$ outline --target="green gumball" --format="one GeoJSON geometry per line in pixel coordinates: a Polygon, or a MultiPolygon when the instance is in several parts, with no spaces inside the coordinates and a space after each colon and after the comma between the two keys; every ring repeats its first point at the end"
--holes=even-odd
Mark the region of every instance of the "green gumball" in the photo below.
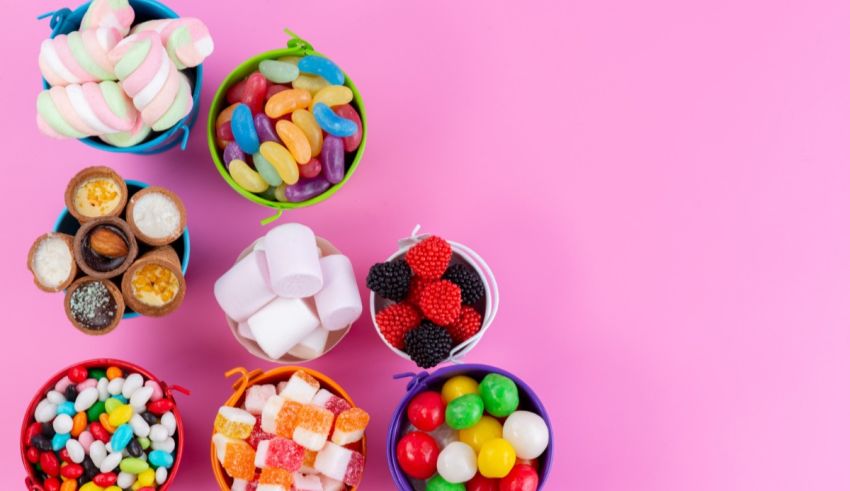
{"type": "Polygon", "coordinates": [[[467,394],[453,400],[447,405],[445,419],[447,425],[456,430],[461,430],[469,428],[473,426],[479,422],[483,415],[485,405],[481,397],[477,394],[467,394]]]}
{"type": "Polygon", "coordinates": [[[427,481],[426,486],[426,491],[465,491],[465,485],[461,483],[451,483],[447,481],[441,476],[438,474],[433,477],[427,481]]]}
{"type": "Polygon", "coordinates": [[[519,396],[518,389],[514,381],[504,376],[495,373],[491,373],[484,377],[479,386],[480,395],[483,401],[484,407],[488,413],[495,417],[506,417],[513,413],[519,406],[519,396]]]}

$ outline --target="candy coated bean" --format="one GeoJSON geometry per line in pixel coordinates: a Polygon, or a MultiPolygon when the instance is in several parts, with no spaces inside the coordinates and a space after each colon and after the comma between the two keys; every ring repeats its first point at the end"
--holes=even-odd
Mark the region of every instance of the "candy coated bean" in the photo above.
{"type": "Polygon", "coordinates": [[[70,479],[76,479],[80,477],[83,473],[83,469],[81,465],[77,464],[68,464],[61,467],[60,472],[60,476],[70,479]]]}
{"type": "Polygon", "coordinates": [[[305,164],[299,166],[299,172],[301,178],[311,179],[317,176],[321,173],[322,169],[321,163],[319,159],[313,158],[305,164]]]}
{"type": "Polygon", "coordinates": [[[481,450],[478,455],[478,465],[479,471],[484,477],[495,478],[502,478],[506,476],[514,466],[516,459],[515,451],[508,441],[500,438],[491,440],[483,444],[481,450]]]}
{"type": "Polygon", "coordinates": [[[265,100],[265,96],[268,86],[268,82],[264,76],[258,72],[254,72],[247,78],[243,95],[241,102],[247,105],[250,109],[252,114],[256,114],[262,111],[265,100]]]}
{"type": "Polygon", "coordinates": [[[225,165],[229,164],[232,160],[239,160],[246,161],[246,155],[239,147],[235,142],[229,142],[226,146],[223,153],[223,159],[225,165]]]}
{"type": "Polygon", "coordinates": [[[156,482],[158,485],[162,485],[166,480],[168,476],[168,471],[165,467],[161,467],[156,470],[155,475],[156,482]]]}
{"type": "Polygon", "coordinates": [[[256,153],[259,147],[260,142],[255,128],[252,114],[250,108],[244,104],[240,104],[234,111],[230,125],[236,142],[243,151],[248,154],[256,153]]]}
{"type": "Polygon", "coordinates": [[[39,450],[44,451],[48,451],[52,450],[52,441],[42,434],[40,434],[33,437],[32,441],[32,445],[39,450]]]}
{"type": "Polygon", "coordinates": [[[147,469],[139,474],[138,479],[136,485],[140,488],[142,488],[153,485],[155,481],[155,471],[152,469],[147,469]]]}
{"type": "Polygon", "coordinates": [[[284,61],[272,60],[262,60],[259,65],[259,71],[270,81],[278,84],[291,82],[297,78],[300,72],[296,65],[284,61]]]}
{"type": "Polygon", "coordinates": [[[426,482],[425,491],[465,491],[464,485],[460,483],[452,483],[448,481],[440,475],[436,475],[426,482]]]}
{"type": "Polygon", "coordinates": [[[59,470],[59,463],[58,459],[55,454],[48,452],[43,452],[39,457],[39,463],[44,473],[50,476],[58,476],[59,470]]]}
{"type": "Polygon", "coordinates": [[[260,153],[275,169],[284,183],[291,185],[297,183],[299,179],[299,173],[297,164],[293,157],[288,150],[278,143],[272,142],[265,142],[260,147],[260,153]]]}
{"type": "Polygon", "coordinates": [[[100,467],[107,455],[106,447],[104,443],[99,441],[97,441],[92,444],[89,452],[89,456],[96,467],[100,467]]]}
{"type": "Polygon", "coordinates": [[[326,191],[331,185],[323,176],[318,176],[312,179],[304,179],[299,181],[296,185],[288,186],[285,191],[285,196],[288,202],[302,202],[320,195],[326,191]]]}
{"type": "Polygon", "coordinates": [[[157,401],[163,398],[163,390],[160,384],[153,380],[149,380],[145,382],[144,387],[151,387],[153,391],[151,398],[151,401],[157,401]]]}
{"type": "Polygon", "coordinates": [[[88,421],[97,421],[100,415],[106,411],[106,406],[105,401],[97,401],[92,407],[87,410],[86,414],[88,421]]]}
{"type": "Polygon", "coordinates": [[[254,115],[254,124],[257,131],[260,142],[272,141],[276,142],[280,142],[274,129],[274,125],[270,119],[263,113],[258,113],[254,115]]]}
{"type": "Polygon", "coordinates": [[[92,436],[91,432],[87,430],[80,434],[78,441],[87,455],[91,446],[94,441],[94,437],[92,436]]]}
{"type": "MultiPolygon", "coordinates": [[[[73,416],[76,414],[75,405],[72,401],[66,401],[55,408],[54,417],[58,414],[64,414],[69,416],[73,416]]],[[[38,411],[38,407],[36,411],[38,411]]],[[[38,418],[35,419],[38,420],[38,418]]]]}
{"type": "Polygon", "coordinates": [[[113,397],[117,399],[117,400],[123,404],[129,403],[128,402],[128,398],[120,394],[118,394],[113,397]]]}
{"type": "Polygon", "coordinates": [[[87,389],[92,388],[96,388],[97,386],[97,381],[93,379],[86,379],[86,380],[76,386],[78,392],[82,392],[87,389]]]}
{"type": "Polygon", "coordinates": [[[51,443],[51,447],[54,451],[58,451],[64,448],[67,443],[70,439],[71,435],[67,433],[66,434],[62,434],[56,433],[52,438],[51,443]]]}
{"type": "Polygon", "coordinates": [[[266,101],[274,95],[284,90],[292,89],[291,85],[272,84],[274,85],[270,85],[266,93],[266,101]]]}
{"type": "Polygon", "coordinates": [[[445,411],[446,405],[443,401],[440,393],[433,391],[425,391],[418,394],[412,399],[407,408],[407,415],[408,419],[417,429],[427,432],[433,431],[443,424],[445,420],[445,411]]]}
{"type": "Polygon", "coordinates": [[[518,389],[514,381],[500,374],[492,373],[485,376],[482,380],[479,386],[479,391],[487,412],[496,417],[504,417],[508,416],[516,410],[519,404],[519,398],[518,389]]]}
{"type": "Polygon", "coordinates": [[[65,376],[58,381],[54,387],[54,391],[55,390],[61,393],[65,393],[64,392],[68,386],[70,386],[72,382],[71,382],[69,377],[65,376]]]}
{"type": "Polygon", "coordinates": [[[335,113],[341,117],[353,121],[357,126],[357,131],[352,135],[344,138],[344,148],[346,152],[353,152],[359,147],[362,140],[362,121],[358,112],[349,104],[345,104],[333,108],[335,113]]]}
{"type": "Polygon", "coordinates": [[[129,424],[123,424],[117,428],[110,441],[113,451],[120,452],[124,450],[134,436],[132,428],[129,424]]]}
{"type": "Polygon", "coordinates": [[[174,438],[169,437],[163,441],[155,442],[151,442],[151,449],[156,450],[164,451],[168,453],[172,453],[176,447],[176,443],[174,438]]]}
{"type": "Polygon", "coordinates": [[[123,404],[114,409],[108,416],[108,422],[110,426],[116,428],[128,422],[134,413],[134,407],[128,404],[123,404]]]}
{"type": "Polygon", "coordinates": [[[312,98],[308,91],[301,89],[292,89],[279,92],[270,98],[265,105],[265,112],[270,118],[277,119],[284,115],[292,112],[300,108],[307,108],[311,102],[312,98]]]}
{"type": "Polygon", "coordinates": [[[342,181],[345,175],[344,149],[342,139],[335,136],[329,135],[324,140],[323,148],[320,157],[322,164],[322,172],[326,180],[332,184],[336,184],[342,181]]]}
{"type": "Polygon", "coordinates": [[[85,429],[88,423],[87,414],[84,412],[78,412],[74,417],[72,421],[71,435],[74,437],[78,437],[85,429]]]}
{"type": "Polygon", "coordinates": [[[85,457],[85,450],[79,441],[71,439],[66,444],[65,450],[67,451],[70,460],[74,463],[78,464],[82,463],[85,457]]]}
{"type": "Polygon", "coordinates": [[[275,124],[275,130],[277,135],[289,151],[298,164],[305,164],[310,160],[312,150],[310,142],[304,132],[295,124],[291,121],[281,120],[275,124]]]}
{"type": "Polygon", "coordinates": [[[59,458],[61,462],[68,463],[73,463],[70,458],[70,456],[66,448],[64,448],[59,451],[59,458]]]}
{"type": "Polygon", "coordinates": [[[174,460],[173,456],[169,453],[159,450],[153,450],[148,456],[148,460],[151,466],[156,467],[163,467],[170,468],[173,464],[174,460]]]}
{"type": "Polygon", "coordinates": [[[70,432],[73,426],[73,421],[71,417],[66,414],[60,414],[53,420],[53,428],[56,433],[65,434],[70,432]]]}
{"type": "Polygon", "coordinates": [[[44,482],[44,491],[60,491],[60,483],[58,479],[54,477],[48,477],[44,482]]]}
{"type": "Polygon", "coordinates": [[[175,434],[177,427],[177,421],[175,416],[173,412],[170,411],[163,414],[160,420],[160,424],[166,427],[169,436],[173,436],[175,434]]]}
{"type": "Polygon", "coordinates": [[[63,394],[55,390],[49,391],[46,396],[46,399],[50,402],[57,405],[62,403],[66,401],[66,399],[63,394]]]}
{"type": "Polygon", "coordinates": [[[142,387],[144,383],[144,379],[141,375],[137,373],[133,373],[128,376],[125,380],[121,393],[125,399],[129,399],[135,392],[137,390],[142,387]]]}
{"type": "Polygon", "coordinates": [[[89,430],[95,439],[104,443],[108,442],[110,438],[110,435],[100,422],[92,422],[89,426],[89,430]]]}
{"type": "Polygon", "coordinates": [[[111,414],[122,405],[121,401],[115,397],[111,397],[104,402],[104,409],[107,414],[111,414]]]}
{"type": "Polygon", "coordinates": [[[149,411],[144,411],[141,415],[144,420],[150,425],[156,424],[159,422],[159,418],[153,413],[149,411]]]}
{"type": "Polygon", "coordinates": [[[481,397],[476,394],[467,394],[451,401],[446,408],[446,424],[453,429],[462,430],[473,426],[481,420],[484,410],[484,404],[481,397]]]}
{"type": "Polygon", "coordinates": [[[113,452],[108,455],[102,462],[99,468],[102,473],[110,472],[117,468],[122,461],[123,457],[122,453],[118,452],[113,452]]]}
{"type": "Polygon", "coordinates": [[[316,121],[312,113],[303,109],[297,109],[292,114],[292,121],[305,135],[311,147],[311,156],[316,158],[321,152],[323,141],[323,133],[321,128],[316,121]]]}
{"type": "Polygon", "coordinates": [[[110,381],[107,388],[108,392],[113,395],[117,395],[121,393],[125,379],[122,377],[118,377],[110,381]]]}
{"type": "Polygon", "coordinates": [[[352,121],[339,116],[325,104],[321,103],[317,103],[313,108],[313,114],[317,122],[322,129],[328,133],[335,136],[344,137],[350,136],[355,134],[357,130],[357,125],[352,121]]]}
{"type": "Polygon", "coordinates": [[[120,367],[113,366],[109,366],[106,371],[106,376],[109,381],[113,380],[120,377],[123,377],[123,372],[120,367]]]}
{"type": "Polygon", "coordinates": [[[103,487],[108,487],[115,484],[117,481],[117,475],[112,472],[107,473],[99,473],[93,478],[93,482],[97,485],[103,487]]]}
{"type": "Polygon", "coordinates": [[[342,85],[332,85],[322,89],[314,95],[311,105],[311,109],[318,103],[323,103],[328,106],[332,107],[350,103],[353,98],[353,93],[351,89],[342,85]]]}
{"type": "Polygon", "coordinates": [[[305,73],[319,75],[332,84],[340,85],[344,84],[345,76],[341,69],[329,59],[314,55],[309,55],[302,58],[298,64],[298,69],[305,73]]]}
{"type": "Polygon", "coordinates": [[[39,452],[37,448],[33,447],[28,447],[25,453],[26,459],[31,463],[38,463],[39,459],[39,452]]]}
{"type": "Polygon", "coordinates": [[[285,184],[281,184],[281,185],[274,188],[274,196],[275,200],[281,202],[285,202],[289,200],[286,197],[286,190],[287,186],[285,184]]]}
{"type": "Polygon", "coordinates": [[[246,79],[238,82],[229,88],[226,93],[226,99],[229,103],[234,104],[242,101],[245,91],[246,79]]]}
{"type": "Polygon", "coordinates": [[[99,417],[99,421],[106,431],[113,434],[116,428],[112,425],[109,422],[109,415],[105,413],[99,417]]]}
{"type": "Polygon", "coordinates": [[[307,90],[311,95],[315,95],[321,89],[330,85],[322,76],[301,73],[292,83],[293,88],[307,90]]]}
{"type": "Polygon", "coordinates": [[[76,385],[69,383],[63,393],[65,398],[67,402],[72,402],[77,398],[78,392],[76,385]]]}
{"type": "Polygon", "coordinates": [[[70,381],[76,384],[80,383],[84,381],[88,378],[88,371],[85,367],[81,366],[75,366],[69,370],[68,375],[70,381]]]}
{"type": "Polygon", "coordinates": [[[467,394],[478,394],[478,382],[470,377],[462,375],[453,377],[446,381],[442,388],[442,396],[445,402],[448,403],[457,398],[467,394]]]}
{"type": "Polygon", "coordinates": [[[134,458],[123,459],[120,463],[120,467],[121,471],[137,475],[143,472],[149,468],[148,463],[143,460],[134,458]]]}
{"type": "Polygon", "coordinates": [[[153,389],[149,387],[141,387],[134,392],[129,401],[129,405],[136,411],[140,411],[144,410],[153,393],[153,389]]]}
{"type": "Polygon", "coordinates": [[[149,436],[150,432],[150,425],[138,414],[134,414],[129,423],[132,427],[133,431],[136,436],[145,437],[149,436]]]}
{"type": "Polygon", "coordinates": [[[148,449],[151,445],[151,442],[149,438],[143,437],[137,438],[139,443],[144,450],[148,449]]]}
{"type": "Polygon", "coordinates": [[[130,456],[135,457],[141,457],[143,453],[143,449],[137,439],[131,439],[127,447],[127,452],[130,456]]]}
{"type": "Polygon", "coordinates": [[[79,491],[104,491],[104,489],[98,486],[94,483],[92,482],[88,482],[90,483],[83,484],[79,489],[79,491]]]}
{"type": "Polygon", "coordinates": [[[59,491],[76,491],[77,489],[77,481],[75,480],[65,480],[61,485],[59,489],[59,491]]]}
{"type": "Polygon", "coordinates": [[[233,112],[240,103],[235,103],[222,110],[219,114],[216,119],[215,125],[217,129],[223,126],[231,121],[233,112]]]}
{"type": "Polygon", "coordinates": [[[31,444],[33,437],[40,434],[42,430],[41,423],[35,422],[30,424],[25,432],[24,441],[27,445],[31,444]]]}
{"type": "Polygon", "coordinates": [[[223,148],[229,143],[234,141],[234,138],[231,125],[226,123],[225,125],[221,126],[216,129],[216,140],[218,148],[223,148]]]}
{"type": "MultiPolygon", "coordinates": [[[[238,185],[247,191],[254,193],[260,193],[268,189],[269,185],[257,172],[252,169],[243,161],[238,159],[231,161],[228,165],[228,169],[231,176],[238,185]]],[[[149,411],[153,412],[150,406],[166,400],[165,399],[152,403],[148,407],[149,411]]]]}
{"type": "Polygon", "coordinates": [[[253,162],[256,170],[265,182],[272,186],[277,186],[282,183],[282,179],[273,165],[260,153],[253,154],[253,162]]]}
{"type": "Polygon", "coordinates": [[[88,371],[88,377],[93,379],[98,380],[105,377],[106,375],[105,370],[98,368],[93,368],[88,371]]]}
{"type": "Polygon", "coordinates": [[[104,377],[98,380],[96,387],[98,391],[98,401],[105,401],[110,395],[107,390],[109,381],[104,377]]]}

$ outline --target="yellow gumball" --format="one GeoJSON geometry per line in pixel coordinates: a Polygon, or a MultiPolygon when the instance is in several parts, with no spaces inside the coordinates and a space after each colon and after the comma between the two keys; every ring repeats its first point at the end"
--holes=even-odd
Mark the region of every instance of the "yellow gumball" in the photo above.
{"type": "Polygon", "coordinates": [[[459,431],[459,440],[472,447],[476,454],[481,451],[483,444],[494,439],[502,438],[502,426],[500,422],[491,416],[485,415],[476,424],[469,428],[465,429],[459,431]]]}
{"type": "Polygon", "coordinates": [[[484,477],[491,478],[502,478],[506,476],[514,466],[516,461],[516,456],[515,451],[508,441],[501,438],[496,438],[483,444],[478,456],[478,465],[479,471],[484,477]]]}
{"type": "Polygon", "coordinates": [[[455,376],[448,380],[442,387],[442,397],[445,402],[448,403],[457,398],[469,394],[478,394],[478,382],[467,376],[455,376]]]}

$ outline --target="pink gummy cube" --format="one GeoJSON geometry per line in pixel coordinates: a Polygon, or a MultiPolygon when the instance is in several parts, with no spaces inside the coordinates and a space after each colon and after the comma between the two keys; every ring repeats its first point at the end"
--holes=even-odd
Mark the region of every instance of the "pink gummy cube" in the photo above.
{"type": "Polygon", "coordinates": [[[286,470],[292,472],[297,471],[301,468],[304,461],[305,453],[305,449],[293,441],[285,438],[276,437],[270,440],[260,442],[258,446],[255,461],[255,466],[262,469],[268,467],[286,470]]]}
{"type": "Polygon", "coordinates": [[[324,488],[318,475],[307,475],[296,473],[294,476],[294,484],[293,491],[324,491],[324,488]]]}
{"type": "Polygon", "coordinates": [[[323,474],[336,480],[341,481],[350,486],[357,486],[362,478],[365,462],[363,455],[344,447],[337,445],[332,442],[328,442],[318,454],[315,463],[315,468],[323,474]]]}
{"type": "Polygon", "coordinates": [[[268,433],[262,430],[261,421],[258,419],[250,435],[246,441],[255,449],[257,448],[260,442],[274,438],[275,436],[274,434],[268,433]]]}
{"type": "Polygon", "coordinates": [[[351,405],[345,400],[333,394],[329,391],[325,389],[320,389],[318,393],[313,397],[312,404],[319,406],[331,411],[336,416],[337,416],[344,411],[351,408],[351,405]]]}
{"type": "Polygon", "coordinates": [[[257,385],[249,387],[245,399],[245,410],[254,415],[260,415],[268,399],[273,396],[278,395],[275,386],[270,384],[265,385],[257,385]]]}

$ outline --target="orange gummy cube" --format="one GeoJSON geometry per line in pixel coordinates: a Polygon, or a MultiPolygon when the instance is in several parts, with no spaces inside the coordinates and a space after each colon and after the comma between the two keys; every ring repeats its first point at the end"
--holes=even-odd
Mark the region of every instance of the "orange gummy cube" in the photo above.
{"type": "Polygon", "coordinates": [[[233,442],[227,444],[223,466],[227,474],[235,479],[240,479],[249,481],[253,479],[255,471],[254,461],[255,459],[255,450],[247,443],[241,440],[233,442]]]}
{"type": "Polygon", "coordinates": [[[298,421],[298,416],[302,407],[302,404],[297,402],[286,400],[283,404],[275,419],[275,433],[279,436],[289,439],[292,439],[294,430],[298,421]]]}
{"type": "Polygon", "coordinates": [[[269,467],[265,467],[262,471],[259,478],[259,484],[277,484],[282,486],[283,488],[288,489],[293,486],[293,474],[287,470],[269,467]]]}

